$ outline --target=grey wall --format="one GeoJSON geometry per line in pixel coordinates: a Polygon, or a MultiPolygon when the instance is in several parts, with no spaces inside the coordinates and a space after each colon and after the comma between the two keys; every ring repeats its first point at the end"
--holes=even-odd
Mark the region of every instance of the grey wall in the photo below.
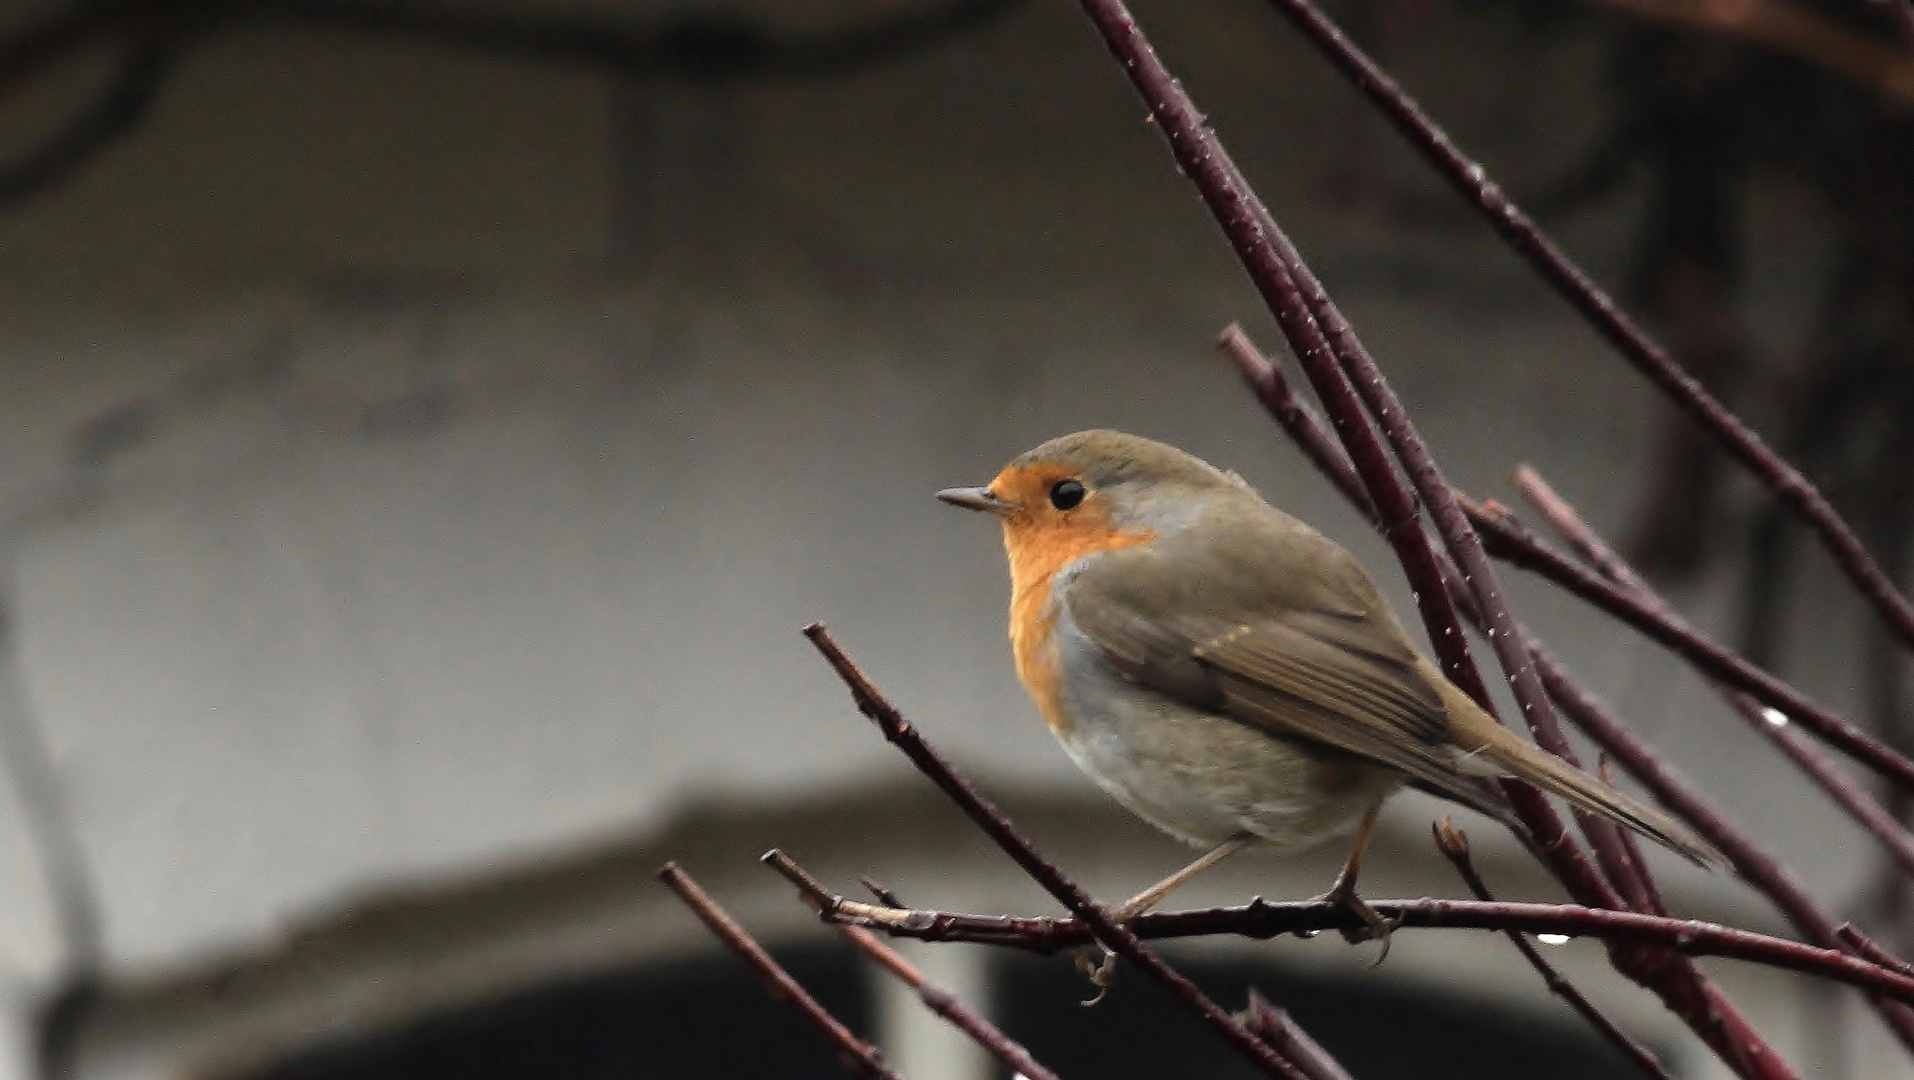
{"type": "MultiPolygon", "coordinates": [[[[995,779],[1080,786],[1013,683],[1001,630],[1006,589],[993,529],[932,502],[935,488],[986,479],[1011,453],[1066,429],[1111,425],[1166,439],[1241,471],[1275,500],[1347,539],[1401,597],[1391,564],[1208,351],[1217,328],[1238,317],[1274,346],[1258,305],[1089,31],[1067,7],[1042,6],[952,50],[845,82],[708,91],[668,85],[614,89],[584,77],[326,38],[238,37],[196,58],[148,127],[55,197],[0,218],[0,516],[25,702],[50,742],[104,900],[110,958],[125,971],[157,972],[253,943],[368,890],[532,860],[553,849],[656,827],[692,798],[814,796],[902,769],[854,716],[795,628],[825,618],[943,747],[995,779]]],[[[1534,462],[1600,526],[1615,530],[1648,476],[1653,397],[1480,229],[1404,238],[1333,206],[1353,161],[1419,190],[1426,182],[1258,4],[1187,13],[1161,3],[1142,9],[1396,380],[1457,482],[1494,493],[1514,462],[1534,462]]],[[[1711,703],[1702,687],[1634,637],[1520,581],[1520,610],[1683,765],[1782,846],[1831,903],[1852,898],[1871,864],[1859,836],[1711,703]]],[[[1445,19],[1405,68],[1491,163],[1532,179],[1586,133],[1587,58],[1526,46],[1512,30],[1445,19]],[[1486,50],[1514,69],[1483,77],[1486,50]]],[[[0,964],[34,981],[53,963],[45,903],[13,809],[0,810],[0,964]]],[[[1799,659],[1810,686],[1846,703],[1847,645],[1837,629],[1799,659]]],[[[1574,225],[1571,243],[1612,273],[1625,216],[1574,225]]],[[[1849,604],[1828,588],[1825,623],[1850,626],[1849,604]]],[[[1762,253],[1765,281],[1804,272],[1762,253]]],[[[1762,317],[1791,334],[1791,312],[1777,303],[1762,317]]],[[[1419,835],[1426,807],[1394,822],[1419,835]]],[[[1684,597],[1706,619],[1713,592],[1684,597]]]]}

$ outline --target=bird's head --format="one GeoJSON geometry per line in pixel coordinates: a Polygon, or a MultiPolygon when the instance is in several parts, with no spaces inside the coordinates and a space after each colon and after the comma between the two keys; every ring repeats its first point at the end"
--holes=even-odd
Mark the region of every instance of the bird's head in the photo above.
{"type": "Polygon", "coordinates": [[[1091,552],[1138,545],[1189,527],[1220,497],[1249,492],[1241,480],[1169,445],[1116,431],[1091,430],[1058,437],[1018,456],[985,487],[944,489],[937,496],[946,503],[996,516],[1001,520],[1014,576],[1051,572],[1091,552]]]}

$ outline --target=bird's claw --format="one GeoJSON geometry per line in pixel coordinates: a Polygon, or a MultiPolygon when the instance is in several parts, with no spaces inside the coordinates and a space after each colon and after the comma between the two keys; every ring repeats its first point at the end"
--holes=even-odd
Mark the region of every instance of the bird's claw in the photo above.
{"type": "Polygon", "coordinates": [[[1383,947],[1371,967],[1379,966],[1388,956],[1393,933],[1401,924],[1400,916],[1392,919],[1382,915],[1357,894],[1353,884],[1340,879],[1332,889],[1316,898],[1317,902],[1329,903],[1348,911],[1357,917],[1362,925],[1342,927],[1339,932],[1346,942],[1353,945],[1371,941],[1380,941],[1383,947]]]}
{"type": "Polygon", "coordinates": [[[1092,1007],[1100,1003],[1108,994],[1113,984],[1117,955],[1106,947],[1098,946],[1102,954],[1101,959],[1093,959],[1090,946],[1082,946],[1072,951],[1073,960],[1078,972],[1088,979],[1096,989],[1092,997],[1079,1003],[1084,1007],[1092,1007]]]}

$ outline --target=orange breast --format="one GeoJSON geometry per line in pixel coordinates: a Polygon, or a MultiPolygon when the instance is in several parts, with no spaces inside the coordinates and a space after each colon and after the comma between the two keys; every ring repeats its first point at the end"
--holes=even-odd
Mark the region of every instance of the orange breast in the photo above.
{"type": "Polygon", "coordinates": [[[1080,558],[1091,553],[1134,546],[1155,539],[1152,531],[1124,532],[1112,528],[1106,515],[1094,512],[1006,522],[1005,541],[1013,583],[1009,629],[1017,674],[1053,731],[1062,736],[1071,726],[1071,719],[1063,706],[1059,655],[1052,636],[1058,612],[1052,600],[1056,574],[1080,558]]]}

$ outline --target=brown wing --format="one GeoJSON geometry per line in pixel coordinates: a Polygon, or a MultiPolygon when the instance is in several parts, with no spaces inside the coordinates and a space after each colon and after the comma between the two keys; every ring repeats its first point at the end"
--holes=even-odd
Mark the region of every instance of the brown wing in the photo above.
{"type": "Polygon", "coordinates": [[[1323,745],[1391,766],[1436,792],[1483,810],[1499,800],[1480,778],[1458,773],[1448,741],[1449,721],[1440,693],[1423,674],[1418,658],[1380,596],[1354,559],[1333,542],[1259,503],[1219,529],[1200,524],[1154,545],[1103,554],[1074,577],[1066,594],[1070,619],[1124,677],[1194,707],[1228,717],[1278,737],[1323,745]]]}

